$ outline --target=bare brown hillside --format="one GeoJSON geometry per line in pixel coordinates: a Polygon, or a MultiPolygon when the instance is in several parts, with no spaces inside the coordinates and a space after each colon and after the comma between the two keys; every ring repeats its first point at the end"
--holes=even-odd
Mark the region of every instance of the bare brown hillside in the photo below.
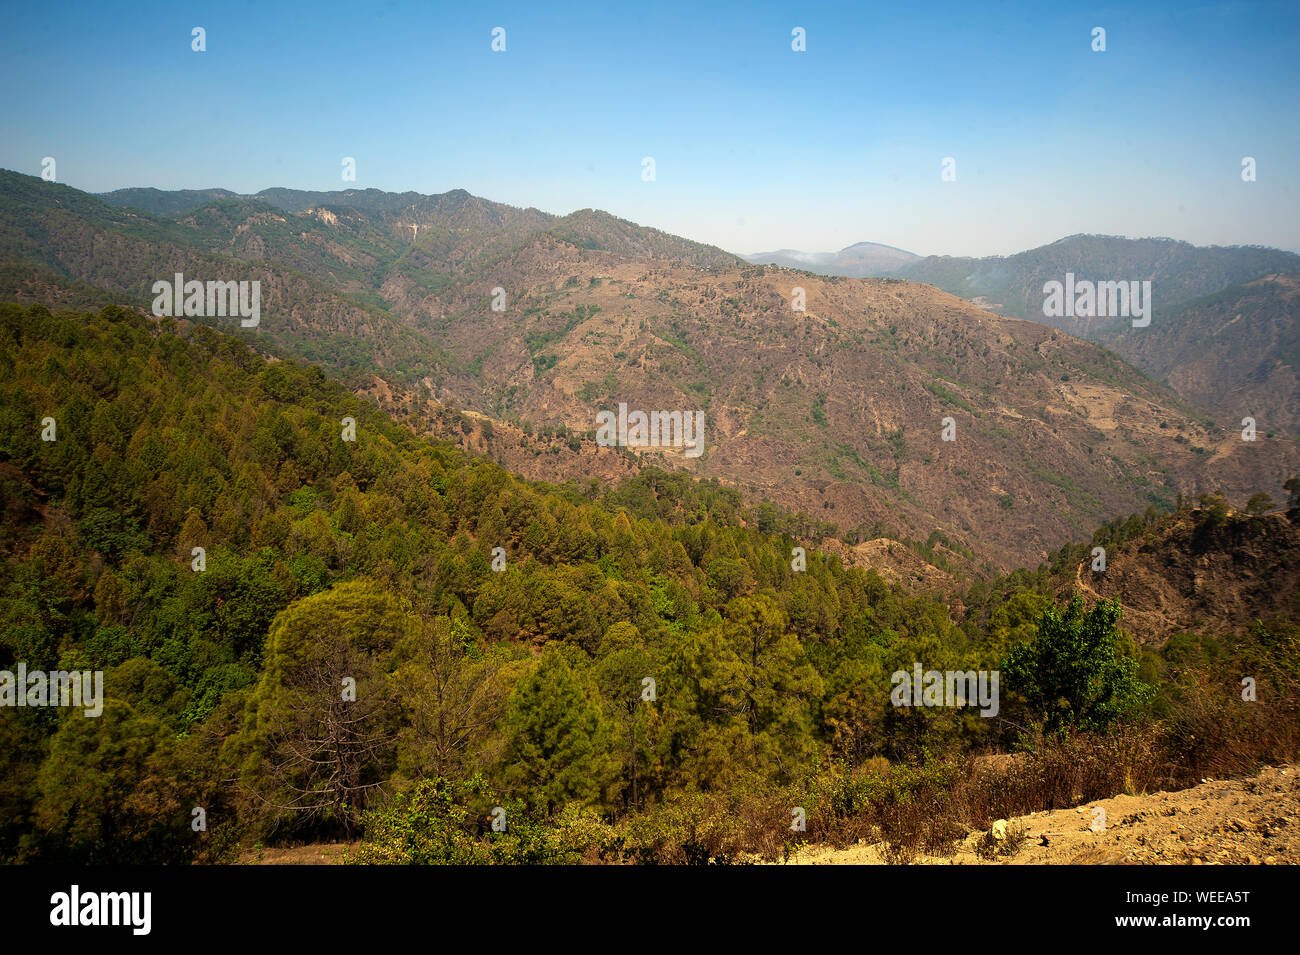
{"type": "MultiPolygon", "coordinates": [[[[1026,566],[1116,516],[1174,503],[1175,496],[1220,490],[1237,499],[1261,489],[1278,496],[1282,482],[1300,471],[1300,446],[1261,423],[1259,441],[1247,442],[1106,350],[1036,322],[998,316],[931,286],[890,279],[849,279],[742,263],[726,253],[589,210],[560,219],[483,200],[458,190],[435,197],[359,190],[322,194],[269,189],[255,198],[192,194],[167,217],[132,210],[33,177],[4,174],[0,245],[9,287],[26,290],[52,275],[142,307],[159,274],[247,274],[265,285],[259,344],[328,366],[352,382],[376,374],[397,388],[533,433],[566,428],[554,452],[484,437],[486,451],[528,474],[565,480],[577,470],[608,481],[638,464],[582,450],[595,443],[595,415],[625,405],[633,411],[702,411],[707,426],[699,458],[668,450],[634,455],[718,480],[861,542],[885,538],[927,541],[936,530],[988,571],[1026,566]]],[[[136,191],[116,199],[161,208],[165,195],[136,191]]]]}
{"type": "Polygon", "coordinates": [[[1280,514],[1253,516],[1230,514],[1220,523],[1209,510],[1200,509],[1180,514],[1165,525],[1108,555],[1105,573],[1094,572],[1086,560],[1056,582],[1060,594],[1078,588],[1088,600],[1119,599],[1124,607],[1124,627],[1142,642],[1157,643],[1180,631],[1220,633],[1279,616],[1295,616],[1300,609],[1300,528],[1280,514]]]}
{"type": "Polygon", "coordinates": [[[1216,410],[1225,425],[1238,428],[1243,417],[1255,418],[1259,430],[1296,434],[1300,429],[1300,321],[1300,274],[1270,275],[1172,309],[1164,320],[1139,334],[1128,332],[1104,341],[1128,360],[1147,369],[1197,406],[1216,410]]]}
{"type": "Polygon", "coordinates": [[[433,296],[418,306],[446,349],[479,373],[438,375],[425,381],[436,396],[496,417],[555,425],[594,440],[596,413],[603,409],[700,409],[708,419],[707,451],[696,459],[665,453],[665,463],[721,480],[869,539],[882,536],[924,539],[937,527],[1000,568],[1034,564],[1054,548],[1118,514],[1172,501],[1178,492],[1274,490],[1297,468],[1300,452],[1292,442],[1265,437],[1248,445],[1236,433],[1216,429],[1163,388],[1093,345],[1035,323],[995,316],[934,288],[887,280],[829,278],[765,267],[715,272],[582,250],[548,236],[518,251],[479,281],[463,286],[454,302],[433,296]],[[508,311],[494,316],[488,305],[493,287],[510,290],[508,311]],[[791,308],[795,287],[804,290],[806,312],[791,308]],[[946,418],[955,426],[955,441],[941,440],[946,418]]]}

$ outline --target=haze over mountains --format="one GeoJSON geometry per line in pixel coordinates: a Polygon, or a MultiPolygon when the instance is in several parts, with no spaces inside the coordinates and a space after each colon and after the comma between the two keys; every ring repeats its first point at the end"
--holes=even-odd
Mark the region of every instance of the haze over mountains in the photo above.
{"type": "MultiPolygon", "coordinates": [[[[0,173],[0,295],[77,307],[112,300],[149,309],[152,283],[180,271],[188,278],[261,280],[263,321],[254,332],[222,319],[205,319],[274,353],[316,361],[399,410],[430,414],[429,400],[476,413],[506,427],[474,438],[486,452],[535,477],[615,476],[649,463],[688,469],[807,515],[807,527],[832,523],[863,541],[846,559],[872,560],[882,538],[926,541],[934,561],[968,568],[1021,566],[1115,516],[1220,487],[1234,497],[1280,486],[1300,462],[1283,407],[1258,411],[1260,439],[1246,443],[1218,409],[1187,400],[1199,377],[1180,374],[1198,356],[1183,338],[1131,352],[1189,390],[1181,397],[1098,346],[1032,321],[997,315],[938,288],[893,278],[818,277],[744,262],[730,253],[589,210],[561,217],[491,202],[459,190],[435,196],[360,190],[326,193],[271,188],[251,198],[221,191],[122,190],[101,197],[8,172],[0,173]],[[704,409],[709,427],[703,456],[594,447],[595,412],[621,404],[637,409],[704,409]],[[566,445],[536,445],[538,429],[556,429],[566,445]],[[795,285],[807,293],[806,312],[791,308],[795,285]],[[956,441],[941,440],[945,418],[956,426],[956,441]],[[492,310],[496,288],[504,291],[504,311],[492,310]]],[[[1296,257],[1267,250],[1204,250],[1083,237],[1048,246],[1053,254],[996,265],[953,265],[981,277],[956,289],[990,291],[1004,302],[1055,267],[1085,275],[1106,265],[1122,277],[1155,277],[1158,287],[1194,297],[1214,283],[1247,281],[1296,257]]],[[[1258,363],[1223,395],[1201,386],[1203,400],[1240,400],[1258,385],[1258,363]]],[[[1284,365],[1294,330],[1282,311],[1266,347],[1284,365]]],[[[1197,336],[1221,333],[1217,312],[1204,306],[1184,321],[1197,336]]],[[[935,259],[917,259],[903,269],[941,279],[935,259]]],[[[851,247],[862,262],[897,250],[851,247]]]]}
{"type": "Polygon", "coordinates": [[[973,257],[923,256],[871,242],[860,242],[832,254],[791,250],[742,256],[747,262],[774,264],[821,274],[854,277],[892,277],[930,284],[982,304],[999,313],[1047,323],[1080,337],[1089,337],[1112,323],[1102,318],[1066,318],[1053,320],[1043,314],[1043,283],[1061,279],[1066,271],[1074,271],[1080,279],[1149,279],[1159,285],[1158,308],[1172,308],[1231,286],[1270,274],[1300,271],[1300,254],[1260,246],[1200,247],[1169,238],[1132,238],[1098,235],[1071,235],[1050,244],[1008,256],[973,257]]]}
{"type": "Polygon", "coordinates": [[[807,253],[789,249],[743,256],[745,260],[753,264],[769,264],[827,275],[837,275],[851,277],[877,277],[893,275],[901,268],[920,259],[918,255],[891,246],[870,242],[860,242],[833,253],[807,253]]]}

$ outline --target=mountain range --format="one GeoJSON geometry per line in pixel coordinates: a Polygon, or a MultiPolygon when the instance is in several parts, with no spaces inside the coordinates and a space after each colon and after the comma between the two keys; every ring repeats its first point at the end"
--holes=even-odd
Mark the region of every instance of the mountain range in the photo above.
{"type": "MultiPolygon", "coordinates": [[[[317,362],[387,408],[430,421],[452,408],[464,412],[473,446],[534,478],[614,478],[650,466],[682,468],[798,514],[807,535],[832,527],[849,542],[848,560],[870,561],[904,541],[925,558],[906,574],[919,586],[941,579],[945,567],[981,573],[1028,564],[1113,516],[1218,488],[1234,496],[1279,487],[1300,465],[1292,427],[1268,409],[1259,411],[1259,440],[1246,443],[1214,402],[1241,398],[1258,376],[1258,364],[1220,398],[1202,372],[1200,391],[1179,371],[1199,357],[1184,338],[1132,351],[1133,361],[1170,362],[1162,377],[1186,390],[1180,394],[1100,346],[1037,322],[984,309],[940,287],[932,258],[903,266],[929,281],[825,276],[748,263],[729,253],[588,209],[562,217],[492,202],[459,190],[435,196],[360,190],[325,193],[271,188],[251,197],[220,191],[123,190],[98,197],[16,173],[0,172],[0,296],[67,307],[96,306],[110,300],[147,310],[154,281],[173,276],[262,282],[262,323],[249,331],[226,319],[205,319],[273,354],[317,362]],[[596,446],[595,414],[622,405],[635,410],[703,410],[709,425],[704,453],[596,446]]],[[[1193,275],[1207,252],[1156,242],[1166,252],[1155,282],[1195,301],[1214,283],[1250,282],[1290,260],[1273,250],[1207,250],[1220,266],[1209,277],[1193,275]]],[[[1126,240],[1071,240],[1055,244],[1051,265],[1103,277],[1100,262],[1137,278],[1153,271],[1151,258],[1123,259],[1126,240]]],[[[1267,347],[1285,366],[1295,329],[1285,320],[1285,295],[1273,287],[1244,286],[1260,314],[1281,308],[1267,347]]],[[[1201,303],[1184,320],[1199,336],[1224,331],[1215,306],[1201,303]]],[[[1007,290],[1031,284],[971,282],[958,292],[989,291],[1006,313],[1007,290]]],[[[1023,274],[1050,274],[1046,258],[1023,274]]]]}
{"type": "Polygon", "coordinates": [[[1201,247],[1167,238],[1134,239],[1099,235],[1075,235],[1016,255],[987,257],[911,256],[892,264],[886,256],[863,266],[853,255],[857,249],[890,250],[888,246],[860,243],[836,253],[806,253],[789,250],[746,258],[829,275],[895,277],[939,287],[991,311],[1047,324],[1077,336],[1105,344],[1191,402],[1210,411],[1220,423],[1231,426],[1247,415],[1290,434],[1300,433],[1295,359],[1300,348],[1300,323],[1286,317],[1295,314],[1293,289],[1300,276],[1300,255],[1260,246],[1201,247]],[[1109,317],[1052,316],[1044,313],[1044,284],[1053,281],[1064,282],[1067,272],[1088,282],[1150,280],[1153,289],[1151,323],[1143,328],[1109,317]]]}
{"type": "Polygon", "coordinates": [[[769,264],[794,269],[800,269],[820,274],[853,277],[876,277],[893,275],[904,266],[920,260],[920,256],[891,246],[868,242],[860,242],[833,253],[808,253],[787,249],[743,256],[745,260],[753,264],[769,264]]]}

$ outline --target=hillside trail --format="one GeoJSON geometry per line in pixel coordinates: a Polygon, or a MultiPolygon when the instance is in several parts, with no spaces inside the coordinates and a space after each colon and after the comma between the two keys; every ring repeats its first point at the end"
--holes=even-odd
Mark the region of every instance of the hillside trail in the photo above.
{"type": "MultiPolygon", "coordinates": [[[[1300,765],[1296,764],[1264,769],[1247,779],[1209,780],[1186,790],[1115,796],[1072,808],[1040,812],[994,823],[992,839],[977,831],[958,843],[950,856],[916,856],[913,863],[942,865],[1171,864],[1300,864],[1300,765]],[[980,843],[992,843],[992,850],[981,856],[980,843]]],[[[861,842],[844,849],[811,845],[793,856],[787,864],[885,864],[884,845],[861,842]]]]}

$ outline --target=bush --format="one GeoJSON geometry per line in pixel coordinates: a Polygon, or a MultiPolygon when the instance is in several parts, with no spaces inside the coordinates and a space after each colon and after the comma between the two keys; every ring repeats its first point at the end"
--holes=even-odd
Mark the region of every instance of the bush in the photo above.
{"type": "Polygon", "coordinates": [[[345,864],[557,864],[577,862],[580,854],[564,844],[558,832],[530,817],[522,802],[510,801],[501,806],[481,775],[465,781],[451,781],[441,778],[422,781],[411,791],[398,795],[390,804],[364,814],[365,837],[358,849],[344,853],[345,864]],[[495,810],[504,809],[505,831],[495,832],[492,828],[495,810]]]}
{"type": "Polygon", "coordinates": [[[1152,694],[1152,689],[1136,678],[1138,662],[1132,640],[1116,626],[1123,610],[1118,601],[1104,601],[1086,612],[1081,595],[1076,594],[1063,612],[1053,605],[1038,618],[1036,638],[1015,644],[1001,666],[1004,685],[1022,695],[1034,719],[1049,732],[1063,732],[1069,729],[1103,730],[1115,721],[1129,718],[1152,694]]]}

